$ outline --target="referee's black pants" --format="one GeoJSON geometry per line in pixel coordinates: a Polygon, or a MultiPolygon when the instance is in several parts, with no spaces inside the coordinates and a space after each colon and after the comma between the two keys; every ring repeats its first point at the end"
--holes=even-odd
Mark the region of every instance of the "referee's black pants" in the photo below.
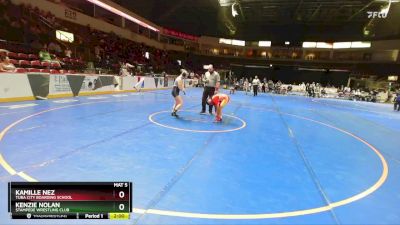
{"type": "Polygon", "coordinates": [[[257,96],[258,94],[258,85],[253,85],[253,90],[254,96],[257,96]]]}
{"type": "MultiPolygon", "coordinates": [[[[204,89],[202,97],[202,112],[205,112],[206,110],[207,98],[210,98],[210,100],[215,93],[215,87],[211,87],[205,86],[204,89]]],[[[213,106],[211,105],[209,105],[209,112],[212,113],[213,106]]]]}
{"type": "Polygon", "coordinates": [[[400,102],[395,102],[394,105],[394,110],[400,111],[400,102]]]}

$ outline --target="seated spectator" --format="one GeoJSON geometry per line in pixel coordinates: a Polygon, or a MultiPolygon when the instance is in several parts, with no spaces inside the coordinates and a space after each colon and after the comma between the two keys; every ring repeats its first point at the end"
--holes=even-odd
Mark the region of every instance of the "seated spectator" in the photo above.
{"type": "Polygon", "coordinates": [[[16,68],[10,61],[8,57],[4,56],[0,56],[0,72],[15,72],[16,68]]]}
{"type": "Polygon", "coordinates": [[[50,54],[45,47],[43,47],[41,51],[39,53],[39,57],[41,61],[46,61],[51,62],[52,60],[52,59],[50,54]]]}
{"type": "Polygon", "coordinates": [[[51,62],[54,63],[58,63],[61,67],[61,65],[65,65],[65,63],[63,63],[61,59],[56,55],[52,55],[52,59],[51,62]]]}

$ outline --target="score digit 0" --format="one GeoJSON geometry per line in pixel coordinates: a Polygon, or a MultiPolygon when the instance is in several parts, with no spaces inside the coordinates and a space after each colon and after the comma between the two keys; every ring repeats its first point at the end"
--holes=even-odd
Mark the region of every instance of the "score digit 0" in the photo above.
{"type": "Polygon", "coordinates": [[[122,200],[125,196],[125,195],[124,191],[120,191],[119,194],[119,196],[122,200]]]}

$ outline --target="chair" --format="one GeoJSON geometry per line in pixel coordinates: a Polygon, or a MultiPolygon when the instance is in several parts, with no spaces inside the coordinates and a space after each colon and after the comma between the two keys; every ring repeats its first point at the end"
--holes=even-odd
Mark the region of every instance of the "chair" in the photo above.
{"type": "Polygon", "coordinates": [[[41,66],[44,67],[50,67],[51,63],[50,65],[50,62],[44,61],[42,63],[41,61],[41,66]]]}
{"type": "Polygon", "coordinates": [[[50,74],[60,74],[60,71],[55,69],[51,69],[50,72],[50,74]]]}
{"type": "Polygon", "coordinates": [[[28,72],[33,72],[37,73],[41,72],[41,70],[37,68],[28,68],[28,70],[27,68],[28,72]]]}
{"type": "Polygon", "coordinates": [[[19,61],[15,59],[10,59],[10,63],[15,64],[13,65],[18,65],[19,63],[19,61]]]}
{"type": "Polygon", "coordinates": [[[31,61],[31,66],[37,68],[41,68],[42,66],[41,62],[38,60],[35,60],[31,61]]]}
{"type": "Polygon", "coordinates": [[[50,73],[50,69],[40,69],[40,72],[43,73],[50,73]]]}
{"type": "Polygon", "coordinates": [[[30,60],[38,60],[39,58],[37,55],[33,54],[29,54],[28,57],[30,60]]]}
{"type": "Polygon", "coordinates": [[[61,68],[61,66],[59,62],[52,62],[50,66],[52,68],[57,68],[57,69],[61,68]]]}
{"type": "Polygon", "coordinates": [[[31,65],[30,61],[24,60],[19,60],[19,66],[22,67],[30,67],[31,65]]]}
{"type": "Polygon", "coordinates": [[[18,53],[17,55],[18,59],[28,60],[29,58],[27,54],[23,53],[18,53]]]}
{"type": "Polygon", "coordinates": [[[16,68],[16,71],[14,72],[19,73],[26,73],[26,69],[24,68],[16,68]]]}
{"type": "Polygon", "coordinates": [[[7,55],[10,59],[17,59],[18,58],[18,54],[13,52],[8,52],[7,55]]]}

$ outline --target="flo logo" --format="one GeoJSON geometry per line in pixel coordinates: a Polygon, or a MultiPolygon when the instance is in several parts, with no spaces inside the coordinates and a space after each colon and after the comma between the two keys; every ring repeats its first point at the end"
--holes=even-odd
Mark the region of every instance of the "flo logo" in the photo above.
{"type": "Polygon", "coordinates": [[[388,5],[379,12],[377,11],[369,11],[367,12],[368,16],[368,18],[387,18],[392,2],[396,1],[394,0],[388,0],[388,5]]]}

